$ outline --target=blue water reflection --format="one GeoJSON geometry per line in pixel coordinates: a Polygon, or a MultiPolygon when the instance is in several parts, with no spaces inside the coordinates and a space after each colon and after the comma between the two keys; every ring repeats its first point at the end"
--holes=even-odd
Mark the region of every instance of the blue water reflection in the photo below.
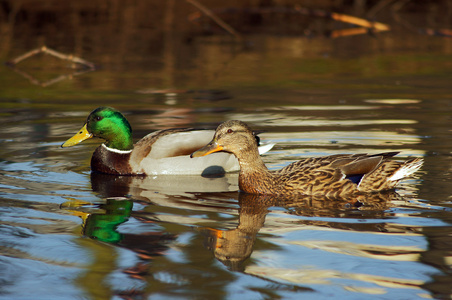
{"type": "MultiPolygon", "coordinates": [[[[0,122],[0,299],[298,299],[302,297],[320,299],[386,299],[451,298],[452,234],[452,190],[451,71],[451,40],[401,30],[393,23],[395,30],[384,34],[334,38],[270,34],[250,35],[245,45],[219,33],[211,35],[194,34],[191,26],[181,38],[169,28],[161,28],[162,20],[148,17],[156,11],[140,10],[138,2],[131,6],[135,14],[108,6],[106,13],[84,14],[82,2],[70,6],[71,15],[52,13],[68,31],[61,30],[52,24],[24,31],[26,14],[18,14],[15,22],[2,23],[10,34],[0,46],[0,56],[8,60],[30,50],[43,40],[52,42],[61,51],[87,57],[103,67],[44,87],[30,83],[28,79],[6,67],[0,69],[0,122]],[[122,111],[134,128],[134,141],[157,129],[177,127],[200,127],[214,129],[222,120],[239,119],[262,131],[261,139],[277,145],[262,158],[270,169],[278,169],[300,158],[343,153],[373,153],[399,150],[398,160],[424,156],[425,164],[413,178],[403,181],[395,193],[379,194],[340,201],[312,198],[286,199],[248,196],[238,192],[238,173],[215,178],[195,176],[152,176],[148,177],[112,176],[90,173],[90,157],[100,141],[90,141],[73,148],[63,149],[59,146],[78,129],[90,111],[101,105],[112,106],[122,111]],[[120,26],[114,20],[122,16],[131,26],[120,26]],[[75,39],[69,32],[79,33],[75,39]],[[134,22],[136,17],[146,23],[134,22]]],[[[43,82],[71,68],[39,56],[20,66],[43,82]]],[[[24,1],[30,17],[45,8],[24,1]]],[[[180,9],[173,20],[186,20],[186,10],[180,9]]],[[[420,1],[407,3],[415,11],[420,1]]],[[[332,24],[307,23],[330,28],[332,24]]],[[[8,0],[4,6],[16,11],[8,0]]]]}

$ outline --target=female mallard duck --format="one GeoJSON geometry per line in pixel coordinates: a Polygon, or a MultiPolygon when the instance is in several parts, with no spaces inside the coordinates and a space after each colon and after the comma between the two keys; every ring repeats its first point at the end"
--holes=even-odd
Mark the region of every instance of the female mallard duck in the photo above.
{"type": "Polygon", "coordinates": [[[391,152],[372,155],[363,154],[347,155],[334,155],[316,158],[308,158],[291,164],[277,171],[269,171],[258,154],[256,142],[253,137],[251,129],[244,122],[233,120],[222,123],[216,130],[213,140],[204,147],[193,153],[190,157],[200,157],[214,152],[221,151],[232,153],[237,157],[240,165],[239,182],[239,187],[241,191],[254,194],[292,195],[296,194],[313,195],[321,195],[331,198],[340,198],[359,193],[375,192],[393,189],[400,180],[415,172],[421,167],[423,160],[419,158],[411,159],[405,162],[398,162],[388,159],[399,152],[391,152]]]}
{"type": "MultiPolygon", "coordinates": [[[[64,143],[61,147],[70,147],[92,137],[98,137],[107,141],[97,148],[93,154],[91,161],[91,169],[96,172],[119,175],[143,175],[176,174],[205,175],[236,171],[240,170],[237,159],[232,155],[227,153],[221,153],[217,156],[209,159],[201,158],[194,161],[190,159],[188,155],[203,146],[213,138],[214,130],[174,129],[162,130],[151,133],[143,138],[134,145],[132,139],[132,130],[130,124],[122,114],[114,108],[106,107],[99,107],[90,113],[85,124],[78,133],[64,143]]],[[[270,150],[273,144],[260,147],[263,153],[270,150]]]]}

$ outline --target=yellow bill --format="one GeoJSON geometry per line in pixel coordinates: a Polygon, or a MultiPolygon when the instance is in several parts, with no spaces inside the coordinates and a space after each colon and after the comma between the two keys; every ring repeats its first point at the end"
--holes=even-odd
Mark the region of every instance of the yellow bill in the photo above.
{"type": "Polygon", "coordinates": [[[92,134],[88,132],[86,123],[79,131],[79,132],[62,144],[61,147],[68,147],[73,146],[83,141],[93,137],[93,135],[92,134]]]}
{"type": "Polygon", "coordinates": [[[217,143],[213,141],[200,149],[191,154],[190,157],[194,158],[195,157],[200,157],[205,156],[209,154],[223,150],[223,146],[218,145],[217,143]]]}

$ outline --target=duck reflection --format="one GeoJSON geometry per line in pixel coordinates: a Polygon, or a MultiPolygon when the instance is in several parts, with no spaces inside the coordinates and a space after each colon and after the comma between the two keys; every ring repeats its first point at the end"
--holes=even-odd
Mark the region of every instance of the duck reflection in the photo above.
{"type": "Polygon", "coordinates": [[[284,207],[292,214],[310,217],[332,217],[336,218],[340,217],[355,218],[360,218],[364,217],[373,218],[379,218],[383,217],[393,201],[403,201],[403,197],[394,191],[387,191],[383,192],[363,194],[345,198],[337,199],[332,199],[321,197],[308,197],[285,199],[279,199],[278,206],[284,207]]]}
{"type": "Polygon", "coordinates": [[[129,249],[137,253],[141,259],[149,260],[156,256],[162,255],[163,252],[168,249],[168,244],[176,238],[176,235],[158,232],[149,232],[137,234],[129,233],[119,233],[118,226],[128,221],[132,215],[133,201],[127,198],[120,197],[114,198],[107,198],[104,203],[97,204],[94,210],[86,213],[84,207],[87,203],[81,203],[74,205],[69,209],[74,215],[78,215],[83,219],[82,230],[82,234],[92,239],[129,249]],[[78,205],[82,209],[75,209],[78,205]]]}
{"type": "Polygon", "coordinates": [[[122,197],[126,195],[133,195],[133,198],[148,201],[155,198],[152,194],[163,193],[169,195],[187,195],[191,193],[225,192],[238,190],[238,174],[226,174],[219,176],[206,177],[186,175],[132,176],[115,176],[104,174],[91,172],[91,183],[93,191],[98,193],[103,197],[122,197]]]}
{"type": "Polygon", "coordinates": [[[221,230],[210,228],[201,228],[200,231],[205,237],[205,247],[213,252],[216,258],[232,270],[237,271],[243,271],[242,262],[246,260],[252,253],[257,234],[264,224],[268,209],[274,203],[275,198],[270,196],[239,193],[239,223],[236,229],[228,230],[221,230]]]}
{"type": "MultiPolygon", "coordinates": [[[[86,266],[86,271],[83,275],[76,279],[84,288],[85,292],[93,298],[100,292],[110,295],[117,294],[107,286],[100,287],[91,283],[96,282],[103,282],[111,274],[115,272],[118,265],[118,261],[116,261],[117,254],[110,245],[131,250],[136,253],[138,260],[130,267],[120,270],[132,278],[143,280],[149,273],[150,262],[157,257],[163,255],[169,248],[170,243],[176,239],[177,235],[159,231],[151,227],[149,231],[142,233],[122,233],[118,231],[118,226],[128,221],[132,216],[134,202],[130,198],[119,197],[108,198],[103,202],[99,204],[86,203],[82,201],[73,200],[62,204],[61,207],[72,214],[78,216],[83,220],[81,234],[89,239],[79,239],[78,242],[83,248],[91,252],[92,259],[92,263],[86,266]],[[104,266],[99,270],[99,265],[104,266]]],[[[117,189],[109,190],[111,194],[119,195],[121,190],[127,187],[123,185],[118,185],[117,189]]],[[[127,296],[131,293],[142,293],[139,291],[126,291],[118,292],[123,296],[127,296]]]]}
{"type": "MultiPolygon", "coordinates": [[[[322,197],[310,197],[286,198],[281,196],[263,195],[258,195],[243,193],[239,193],[239,215],[238,226],[234,229],[226,230],[222,230],[210,228],[201,228],[200,231],[204,236],[204,244],[206,248],[213,252],[215,257],[221,262],[233,271],[244,271],[243,263],[251,256],[256,239],[257,234],[264,225],[270,207],[284,207],[289,213],[309,217],[340,217],[349,216],[362,218],[364,213],[369,218],[376,218],[381,216],[393,200],[402,198],[395,192],[385,192],[354,196],[346,199],[329,199],[322,197]]],[[[338,222],[328,222],[324,221],[322,225],[317,223],[316,225],[340,228],[347,225],[346,223],[338,222]]],[[[349,223],[350,228],[358,224],[355,223],[349,223]]],[[[309,225],[310,221],[302,221],[309,225]]]]}
{"type": "MultiPolygon", "coordinates": [[[[319,196],[315,197],[309,196],[289,197],[270,195],[256,195],[239,192],[238,224],[237,228],[224,230],[204,227],[198,230],[204,237],[204,247],[213,252],[214,256],[231,270],[242,271],[244,267],[243,263],[251,256],[258,232],[264,227],[265,220],[270,208],[275,207],[284,208],[284,213],[307,217],[294,219],[291,224],[285,224],[286,228],[312,225],[347,230],[377,232],[398,230],[389,228],[391,224],[378,222],[347,222],[335,221],[339,218],[360,219],[380,219],[388,216],[388,210],[395,201],[402,201],[403,197],[394,191],[378,193],[369,193],[341,199],[331,199],[319,196]],[[324,218],[335,218],[328,221],[324,218]]],[[[93,221],[97,224],[103,224],[105,229],[90,230],[87,235],[99,238],[99,234],[111,238],[116,237],[122,239],[118,245],[131,247],[131,235],[118,237],[112,232],[106,229],[115,229],[120,222],[125,222],[130,215],[125,212],[133,205],[131,200],[119,201],[110,198],[129,195],[136,202],[142,201],[145,205],[154,204],[161,204],[163,208],[170,206],[195,210],[201,208],[205,211],[215,211],[219,212],[228,208],[221,204],[217,206],[212,205],[200,204],[198,200],[207,199],[218,199],[222,201],[231,197],[235,198],[234,194],[221,192],[237,189],[237,185],[232,183],[236,177],[202,178],[198,176],[195,180],[190,176],[178,176],[176,186],[174,176],[170,178],[165,176],[149,177],[113,176],[103,174],[91,173],[92,189],[102,197],[109,198],[105,207],[112,209],[106,211],[110,215],[109,224],[103,220],[101,216],[92,215],[88,222],[93,221]],[[186,192],[197,189],[200,193],[186,192]]],[[[153,210],[151,205],[150,209],[134,213],[134,217],[142,222],[165,221],[165,215],[153,210]]],[[[280,227],[272,218],[270,227],[280,227]]],[[[139,243],[143,244],[145,239],[141,239],[139,243]]],[[[183,222],[191,222],[186,218],[183,222]]]]}
{"type": "MultiPolygon", "coordinates": [[[[309,225],[354,231],[380,232],[389,231],[404,231],[400,228],[391,228],[391,222],[344,222],[344,219],[383,219],[391,216],[391,206],[405,199],[395,192],[375,193],[355,196],[343,199],[332,199],[321,197],[290,197],[229,192],[237,188],[237,177],[204,178],[187,176],[171,176],[146,177],[114,176],[91,173],[92,190],[102,199],[106,199],[105,203],[98,206],[98,210],[86,217],[83,228],[84,235],[96,240],[105,242],[129,249],[136,253],[140,260],[132,266],[122,270],[131,277],[152,284],[155,279],[150,275],[155,271],[152,262],[155,258],[180,267],[198,260],[199,248],[203,246],[214,255],[209,258],[219,260],[231,271],[238,271],[252,274],[254,265],[249,259],[256,248],[258,233],[274,235],[274,230],[286,232],[299,230],[309,225]],[[187,261],[182,264],[173,262],[165,256],[181,232],[190,231],[196,227],[199,233],[186,248],[187,261]],[[209,227],[199,227],[200,223],[210,222],[216,224],[222,212],[234,215],[238,197],[238,225],[232,229],[221,229],[209,227]],[[118,231],[119,224],[132,221],[150,224],[146,233],[133,233],[126,231],[118,231]],[[172,224],[183,225],[184,229],[171,233],[172,224]],[[291,214],[298,216],[294,219],[287,216],[291,214]],[[132,208],[137,204],[141,207],[137,210],[132,208]],[[205,215],[200,219],[200,212],[205,215]],[[153,223],[158,227],[154,230],[153,223]]],[[[383,247],[350,243],[340,245],[335,241],[312,240],[308,241],[295,241],[300,247],[321,249],[326,252],[330,252],[382,259],[392,255],[402,260],[414,260],[420,254],[412,249],[383,247]]],[[[204,256],[202,261],[209,261],[204,256]]]]}
{"type": "MultiPolygon", "coordinates": [[[[352,231],[381,232],[407,232],[402,226],[388,222],[368,222],[348,221],[352,219],[375,219],[380,220],[390,218],[393,213],[390,209],[393,205],[399,205],[405,199],[395,192],[375,193],[355,196],[343,199],[330,199],[322,197],[290,197],[247,194],[230,190],[237,189],[237,177],[206,178],[186,176],[133,177],[129,176],[114,176],[92,173],[91,177],[92,189],[104,202],[98,205],[98,209],[87,216],[83,226],[83,233],[93,244],[100,241],[133,251],[139,259],[126,268],[119,269],[129,277],[139,279],[148,286],[158,283],[160,279],[151,274],[166,272],[160,266],[170,265],[172,278],[179,284],[189,277],[192,281],[190,266],[208,266],[210,260],[217,260],[226,266],[228,270],[256,274],[263,267],[269,274],[262,277],[272,280],[273,268],[264,267],[250,260],[254,250],[267,250],[278,244],[262,243],[259,233],[270,237],[278,236],[277,231],[282,234],[314,227],[324,227],[352,231]],[[213,226],[203,228],[201,224],[220,224],[219,220],[227,220],[238,212],[238,225],[226,229],[213,226]],[[146,232],[130,232],[138,226],[129,226],[127,230],[118,230],[118,226],[126,222],[139,222],[141,229],[146,228],[146,232]],[[183,261],[174,260],[174,255],[169,251],[173,247],[183,251],[183,261]],[[182,246],[177,245],[178,237],[187,232],[191,240],[182,246]],[[201,253],[206,250],[207,255],[201,253]]],[[[403,246],[384,246],[316,238],[307,240],[295,239],[289,242],[304,250],[311,249],[321,250],[328,255],[332,253],[349,256],[365,257],[383,260],[416,261],[421,250],[403,246]]],[[[231,276],[222,268],[208,269],[218,276],[231,276]]],[[[127,289],[121,289],[121,295],[131,295],[132,291],[127,289]]],[[[372,277],[364,280],[379,283],[382,279],[372,277]]],[[[330,279],[328,270],[322,275],[326,280],[330,279]]],[[[137,293],[146,294],[146,289],[133,291],[137,293]]],[[[98,252],[99,262],[105,252],[98,252]]],[[[116,272],[118,268],[112,267],[110,273],[116,272]]]]}
{"type": "Polygon", "coordinates": [[[104,213],[92,213],[87,216],[82,226],[82,232],[85,236],[105,242],[110,243],[120,243],[125,236],[117,231],[117,227],[128,220],[131,214],[133,203],[132,201],[125,198],[108,198],[105,204],[100,204],[99,209],[104,211],[104,213]]]}

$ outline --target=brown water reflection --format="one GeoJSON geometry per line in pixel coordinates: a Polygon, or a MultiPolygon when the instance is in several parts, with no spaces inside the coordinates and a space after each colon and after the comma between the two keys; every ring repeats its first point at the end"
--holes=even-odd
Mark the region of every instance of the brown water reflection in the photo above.
{"type": "MultiPolygon", "coordinates": [[[[326,31],[345,26],[339,22],[311,16],[299,16],[288,18],[277,10],[251,27],[242,21],[247,19],[246,14],[229,18],[227,13],[223,16],[240,32],[259,32],[259,35],[246,35],[245,45],[226,34],[206,36],[204,28],[186,18],[198,9],[184,1],[150,2],[141,0],[136,3],[116,2],[110,6],[98,1],[82,1],[69,5],[49,0],[37,4],[32,1],[6,1],[2,12],[5,16],[2,28],[1,58],[6,61],[33,49],[44,45],[61,52],[84,58],[95,63],[101,70],[72,80],[68,85],[84,90],[82,94],[97,90],[105,91],[110,98],[113,92],[149,89],[158,90],[176,90],[231,86],[244,87],[258,80],[262,86],[291,86],[318,78],[371,77],[431,73],[433,67],[438,71],[450,69],[450,61],[443,55],[451,55],[451,39],[423,36],[424,43],[419,43],[419,33],[406,30],[404,25],[394,19],[391,6],[379,11],[376,17],[391,25],[391,34],[379,33],[374,37],[367,35],[327,40],[321,38],[326,31]],[[316,38],[306,38],[305,31],[316,32],[316,38]],[[436,53],[434,60],[419,53],[436,53]],[[348,60],[358,58],[352,63],[348,60]]],[[[450,27],[450,20],[431,16],[438,7],[451,8],[446,1],[421,5],[413,3],[407,4],[397,11],[397,16],[406,21],[425,27],[437,29],[450,27]],[[429,13],[417,14],[412,11],[429,13]]],[[[29,71],[39,79],[63,72],[64,64],[49,57],[43,56],[38,59],[31,59],[19,64],[24,71],[29,71]]],[[[323,8],[345,13],[354,13],[349,6],[342,4],[328,8],[325,1],[323,8]]],[[[20,77],[11,75],[7,69],[2,69],[2,75],[8,82],[17,81],[20,77]]],[[[206,5],[213,9],[223,7],[213,2],[206,5]]],[[[209,28],[217,26],[208,20],[203,24],[209,28]]],[[[243,9],[244,4],[237,2],[236,7],[243,9]]],[[[288,8],[293,5],[293,1],[287,1],[288,8]]],[[[67,90],[60,84],[59,92],[67,90]]],[[[234,3],[229,3],[229,7],[234,7],[234,3]]]]}
{"type": "MultiPolygon", "coordinates": [[[[284,207],[294,214],[303,216],[342,217],[363,218],[362,211],[374,212],[365,214],[365,218],[380,217],[392,200],[401,198],[397,193],[393,192],[387,193],[380,193],[351,197],[348,199],[328,199],[320,197],[302,197],[299,199],[277,197],[269,195],[255,195],[243,193],[239,193],[239,207],[238,212],[239,216],[237,228],[228,230],[221,230],[209,228],[200,229],[206,237],[206,241],[207,247],[213,251],[216,258],[229,267],[233,271],[243,270],[243,262],[251,255],[257,234],[264,225],[266,216],[270,207],[277,206],[284,207]]],[[[358,230],[359,224],[353,223],[344,228],[345,224],[338,224],[334,222],[303,222],[304,225],[309,225],[324,226],[334,228],[358,230]]],[[[369,227],[364,230],[368,231],[369,227]]]]}

